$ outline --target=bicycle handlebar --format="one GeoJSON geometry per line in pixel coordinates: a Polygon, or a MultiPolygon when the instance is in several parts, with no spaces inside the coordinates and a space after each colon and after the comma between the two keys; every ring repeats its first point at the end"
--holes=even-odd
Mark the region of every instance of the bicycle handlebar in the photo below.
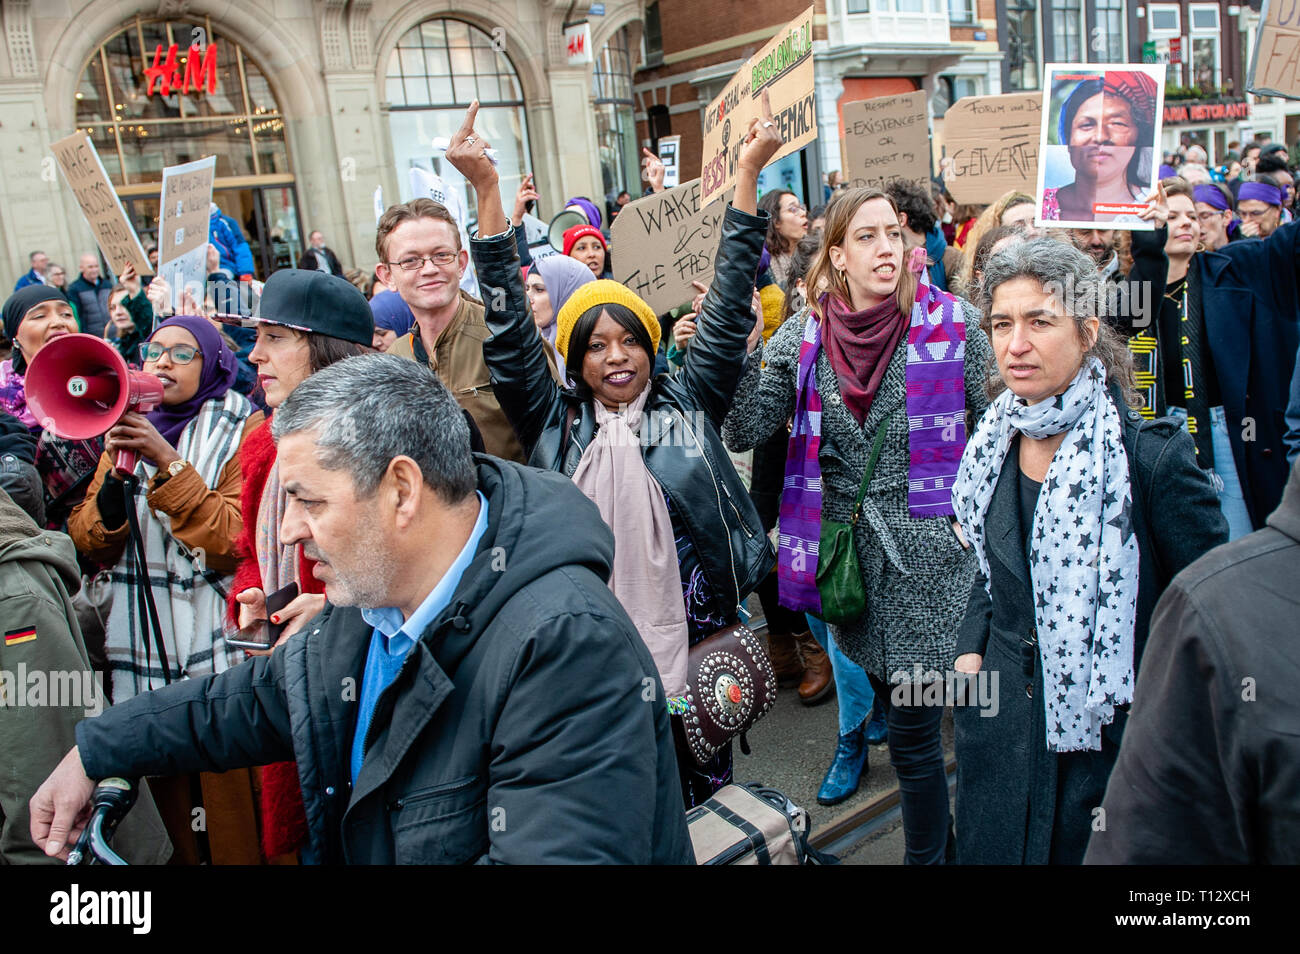
{"type": "Polygon", "coordinates": [[[67,865],[93,864],[118,865],[128,864],[108,845],[118,825],[133,806],[138,794],[138,784],[124,778],[109,778],[101,781],[94,790],[91,797],[92,815],[75,846],[69,854],[67,865]]]}

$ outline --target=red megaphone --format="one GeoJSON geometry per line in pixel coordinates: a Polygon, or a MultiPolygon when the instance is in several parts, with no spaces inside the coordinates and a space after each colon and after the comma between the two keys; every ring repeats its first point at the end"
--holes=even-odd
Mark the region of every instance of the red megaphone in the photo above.
{"type": "MultiPolygon", "coordinates": [[[[28,406],[42,427],[65,439],[83,440],[105,433],[113,427],[128,410],[146,414],[162,403],[163,383],[153,374],[130,369],[115,348],[104,340],[88,334],[71,334],[54,339],[38,351],[31,361],[25,379],[25,389],[28,406]]],[[[124,449],[116,455],[115,470],[124,475],[132,474],[139,458],[136,453],[124,449]]]]}

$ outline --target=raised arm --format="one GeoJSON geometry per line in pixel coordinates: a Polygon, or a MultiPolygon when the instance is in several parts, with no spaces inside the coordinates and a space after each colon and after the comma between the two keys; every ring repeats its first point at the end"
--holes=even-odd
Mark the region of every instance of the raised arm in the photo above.
{"type": "Polygon", "coordinates": [[[807,311],[789,319],[774,333],[766,346],[761,345],[748,356],[747,363],[735,392],[733,404],[723,424],[722,435],[727,448],[737,453],[755,447],[788,422],[794,410],[798,357],[806,320],[807,311]]]}
{"type": "Polygon", "coordinates": [[[490,371],[494,393],[527,455],[531,455],[543,432],[563,414],[559,388],[550,372],[542,339],[534,323],[523,289],[515,238],[502,205],[496,168],[486,154],[490,145],[473,130],[478,107],[477,100],[468,109],[464,123],[451,140],[446,154],[449,161],[464,175],[476,192],[479,214],[478,236],[471,238],[471,251],[485,306],[485,321],[492,336],[483,344],[484,359],[490,371]]]}
{"type": "Polygon", "coordinates": [[[762,103],[762,116],[751,120],[738,157],[736,187],[731,206],[726,209],[716,259],[715,278],[703,301],[697,321],[698,329],[682,374],[682,383],[717,427],[722,425],[741,375],[755,323],[752,302],[756,272],[767,224],[767,214],[757,212],[757,178],[783,142],[765,96],[762,103]]]}

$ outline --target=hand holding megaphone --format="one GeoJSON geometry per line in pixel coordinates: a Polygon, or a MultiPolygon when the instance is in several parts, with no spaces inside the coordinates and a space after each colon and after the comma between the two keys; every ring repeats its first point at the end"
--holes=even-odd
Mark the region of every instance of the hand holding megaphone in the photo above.
{"type": "MultiPolygon", "coordinates": [[[[129,368],[120,354],[108,343],[88,334],[71,334],[51,340],[32,358],[25,380],[29,408],[45,428],[63,439],[83,440],[109,432],[130,412],[145,414],[162,404],[163,384],[156,376],[129,368]]],[[[138,457],[134,446],[123,445],[116,451],[115,468],[121,474],[133,473],[138,457]]]]}
{"type": "Polygon", "coordinates": [[[105,434],[105,451],[114,457],[126,453],[150,462],[160,470],[166,469],[168,465],[181,458],[174,447],[165,439],[144,414],[129,411],[124,414],[119,422],[105,434]]]}

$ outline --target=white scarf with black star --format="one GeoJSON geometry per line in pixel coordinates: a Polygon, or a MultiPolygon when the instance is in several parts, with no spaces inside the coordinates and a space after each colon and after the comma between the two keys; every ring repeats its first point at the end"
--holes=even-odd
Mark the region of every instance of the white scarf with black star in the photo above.
{"type": "Polygon", "coordinates": [[[1132,498],[1120,416],[1107,391],[1105,371],[1099,359],[1091,357],[1061,396],[1027,406],[1008,389],[990,404],[965,449],[953,492],[954,511],[988,581],[989,572],[984,520],[1015,431],[1037,440],[1068,432],[1052,460],[1036,504],[1028,552],[1043,678],[1047,750],[1059,752],[1101,749],[1101,728],[1113,720],[1115,706],[1132,702],[1134,635],[1140,557],[1131,517],[1132,498]]]}

